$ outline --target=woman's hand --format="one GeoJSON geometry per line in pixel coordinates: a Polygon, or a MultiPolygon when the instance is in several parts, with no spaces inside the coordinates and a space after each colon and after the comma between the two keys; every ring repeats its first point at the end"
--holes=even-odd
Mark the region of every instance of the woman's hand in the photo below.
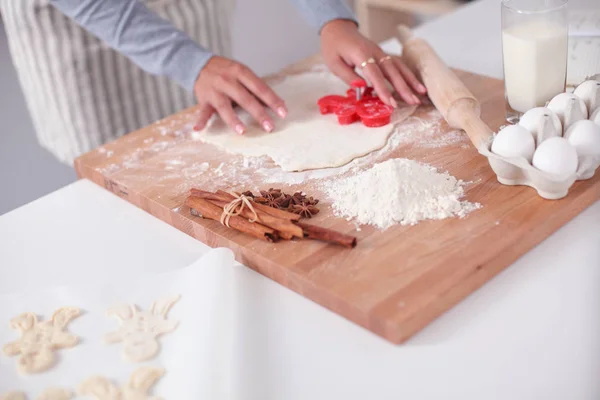
{"type": "Polygon", "coordinates": [[[237,134],[244,134],[247,128],[238,117],[233,107],[234,102],[247,111],[259,124],[267,132],[271,132],[274,128],[274,124],[266,110],[265,105],[272,109],[276,114],[283,118],[288,114],[284,103],[267,84],[244,65],[226,58],[216,56],[211,58],[201,71],[195,83],[194,90],[199,106],[199,118],[194,128],[201,131],[214,113],[218,113],[225,123],[229,125],[237,134]]]}
{"type": "Polygon", "coordinates": [[[363,36],[354,22],[346,20],[333,20],[325,25],[321,32],[321,41],[322,53],[326,63],[332,72],[349,84],[356,79],[362,79],[355,73],[355,68],[361,68],[361,64],[366,63],[362,69],[364,75],[373,86],[380,99],[386,104],[397,108],[397,104],[386,84],[386,80],[390,82],[392,86],[407,104],[420,104],[420,99],[413,93],[426,94],[426,89],[399,57],[386,55],[377,44],[363,36]]]}

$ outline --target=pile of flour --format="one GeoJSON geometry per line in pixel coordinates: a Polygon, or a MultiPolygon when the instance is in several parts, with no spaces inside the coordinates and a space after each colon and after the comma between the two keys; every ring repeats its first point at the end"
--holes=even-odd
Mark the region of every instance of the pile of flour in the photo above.
{"type": "Polygon", "coordinates": [[[324,190],[332,201],[333,209],[336,215],[363,224],[373,225],[381,229],[385,229],[395,224],[413,225],[423,220],[443,219],[455,216],[462,217],[474,210],[480,208],[479,204],[460,200],[464,195],[465,183],[446,173],[440,173],[435,168],[407,159],[390,159],[356,175],[328,182],[323,185],[324,190]]]}

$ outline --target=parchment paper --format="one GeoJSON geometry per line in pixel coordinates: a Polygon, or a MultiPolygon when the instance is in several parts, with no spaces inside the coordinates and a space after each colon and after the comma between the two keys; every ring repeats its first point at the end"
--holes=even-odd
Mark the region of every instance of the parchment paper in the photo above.
{"type": "Polygon", "coordinates": [[[46,387],[55,386],[67,388],[75,392],[80,382],[94,375],[105,376],[120,385],[126,383],[132,371],[143,365],[161,366],[167,372],[155,387],[154,394],[169,399],[218,399],[229,398],[231,393],[230,381],[233,356],[232,352],[236,317],[235,292],[236,269],[243,268],[235,264],[232,252],[226,249],[215,249],[193,264],[177,271],[154,275],[141,276],[134,281],[124,281],[117,276],[89,285],[50,288],[42,291],[0,295],[0,346],[19,338],[19,332],[8,327],[10,319],[24,312],[36,312],[40,321],[50,318],[55,309],[65,306],[80,307],[84,313],[69,324],[68,331],[80,337],[80,344],[74,348],[58,350],[56,366],[43,373],[21,376],[16,369],[16,357],[9,357],[0,352],[0,394],[12,390],[24,390],[30,399],[35,399],[46,387]],[[135,364],[124,361],[121,355],[122,343],[108,345],[103,343],[103,335],[118,328],[118,319],[105,317],[105,311],[112,305],[136,303],[141,309],[148,309],[158,297],[180,294],[182,298],[171,308],[168,317],[180,321],[176,331],[159,337],[161,348],[157,358],[148,362],[135,364]]]}

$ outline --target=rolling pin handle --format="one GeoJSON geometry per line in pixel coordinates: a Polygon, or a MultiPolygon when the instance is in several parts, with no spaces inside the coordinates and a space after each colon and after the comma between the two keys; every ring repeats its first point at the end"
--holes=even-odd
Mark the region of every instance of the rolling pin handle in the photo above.
{"type": "Polygon", "coordinates": [[[472,98],[463,98],[454,102],[447,112],[445,119],[452,128],[464,130],[467,134],[473,144],[478,150],[487,149],[493,136],[493,132],[489,127],[480,117],[480,113],[479,102],[472,98]]]}
{"type": "Polygon", "coordinates": [[[403,59],[406,64],[420,79],[427,89],[429,97],[437,109],[452,128],[465,130],[474,145],[478,150],[488,146],[493,134],[491,130],[480,118],[480,105],[478,101],[459,78],[443,61],[430,45],[423,40],[414,36],[408,27],[401,25],[397,27],[397,36],[403,47],[403,59]]]}

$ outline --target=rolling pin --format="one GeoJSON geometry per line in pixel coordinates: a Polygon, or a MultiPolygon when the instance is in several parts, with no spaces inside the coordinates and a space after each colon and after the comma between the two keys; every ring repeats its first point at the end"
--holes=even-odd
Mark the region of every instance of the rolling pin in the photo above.
{"type": "Polygon", "coordinates": [[[481,109],[479,102],[456,75],[441,59],[429,44],[422,39],[415,37],[407,26],[399,25],[397,36],[403,47],[403,59],[410,69],[415,72],[427,89],[430,99],[449,125],[453,128],[464,130],[478,150],[483,147],[487,149],[493,134],[492,130],[480,119],[481,109]]]}

